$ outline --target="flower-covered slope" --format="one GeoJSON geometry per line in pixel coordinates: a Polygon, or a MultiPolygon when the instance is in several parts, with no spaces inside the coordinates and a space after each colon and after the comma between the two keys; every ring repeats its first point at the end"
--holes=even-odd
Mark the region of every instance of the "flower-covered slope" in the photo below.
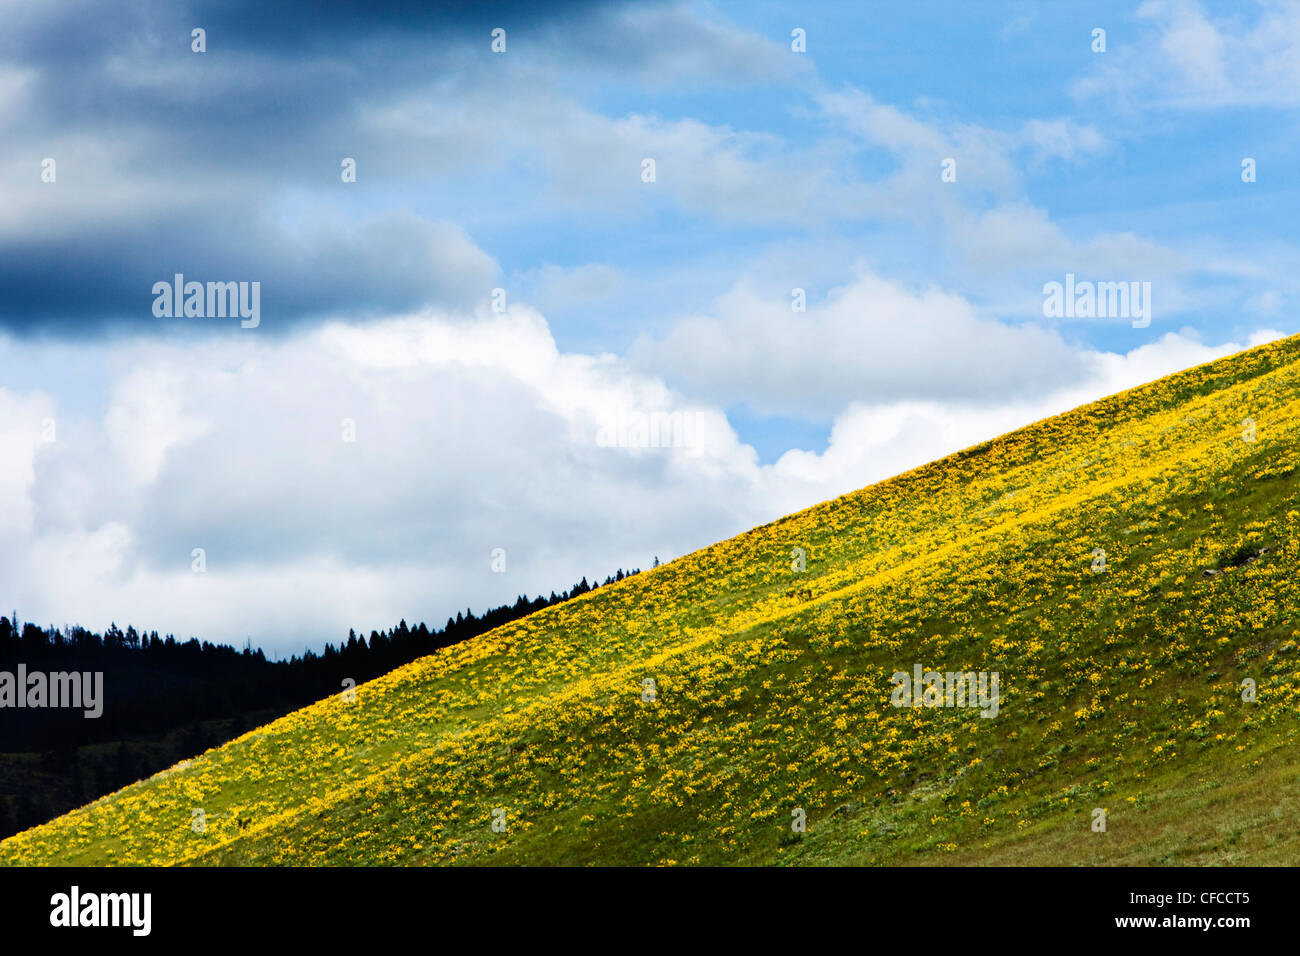
{"type": "Polygon", "coordinates": [[[882,863],[1288,863],[1300,858],[1300,653],[1296,652],[1300,529],[1300,339],[1289,339],[1224,359],[1078,409],[746,533],[421,660],[247,734],[235,741],[0,844],[0,864],[882,863]],[[923,671],[996,673],[1000,692],[996,717],[970,707],[895,707],[891,674],[923,671]]]}

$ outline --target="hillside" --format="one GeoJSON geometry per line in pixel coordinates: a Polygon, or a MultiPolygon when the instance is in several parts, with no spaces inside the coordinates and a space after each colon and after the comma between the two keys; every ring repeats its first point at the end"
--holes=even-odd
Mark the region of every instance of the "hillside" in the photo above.
{"type": "MultiPolygon", "coordinates": [[[[268,661],[263,652],[191,640],[179,642],[172,636],[111,625],[102,635],[80,627],[41,627],[0,616],[0,686],[20,666],[46,673],[74,671],[103,674],[103,686],[111,688],[99,717],[89,721],[75,708],[4,708],[0,714],[0,840],[46,821],[186,758],[337,692],[346,679],[356,684],[383,675],[406,663],[600,587],[598,578],[588,585],[585,576],[569,590],[531,599],[526,596],[476,615],[469,607],[439,629],[402,622],[384,632],[372,629],[369,639],[350,630],[348,641],[285,659],[268,661]]],[[[620,570],[603,582],[608,586],[640,569],[620,570]]]]}
{"type": "Polygon", "coordinates": [[[1252,350],[1101,401],[762,527],[419,660],[358,688],[354,702],[337,695],[1,844],[0,864],[871,863],[1276,864],[1300,861],[1300,671],[1297,568],[1300,525],[1300,337],[1252,350]],[[923,669],[998,673],[999,713],[985,719],[975,708],[891,706],[891,674],[923,669]],[[1091,831],[1094,807],[1107,810],[1106,833],[1091,831]],[[806,812],[807,833],[791,832],[794,811],[806,812]],[[1243,679],[1256,681],[1257,700],[1242,701],[1243,679]],[[804,549],[807,570],[792,569],[794,548],[804,549]],[[190,827],[201,807],[205,833],[190,827]]]}

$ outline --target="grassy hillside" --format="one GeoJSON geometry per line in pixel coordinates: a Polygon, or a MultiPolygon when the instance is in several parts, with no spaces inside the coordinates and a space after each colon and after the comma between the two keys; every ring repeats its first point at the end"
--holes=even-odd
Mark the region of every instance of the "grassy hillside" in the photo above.
{"type": "Polygon", "coordinates": [[[358,688],[354,702],[333,697],[0,845],[1,864],[854,863],[1292,863],[1300,859],[1300,667],[1296,576],[1300,529],[1300,338],[1262,347],[1087,406],[755,530],[421,660],[358,688]],[[890,674],[914,668],[998,672],[1001,707],[991,719],[970,708],[892,707],[890,674]],[[1106,833],[1091,831],[1093,808],[1107,810],[1106,833]],[[791,832],[792,813],[806,812],[807,833],[791,832]],[[1242,679],[1256,681],[1257,699],[1242,701],[1242,679]],[[196,808],[206,811],[206,833],[190,828],[196,808]],[[792,549],[806,552],[806,571],[793,570],[792,549]]]}

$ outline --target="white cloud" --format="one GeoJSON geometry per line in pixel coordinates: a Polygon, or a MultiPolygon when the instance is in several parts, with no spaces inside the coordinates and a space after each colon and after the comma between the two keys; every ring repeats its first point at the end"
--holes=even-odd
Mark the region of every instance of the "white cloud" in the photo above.
{"type": "Polygon", "coordinates": [[[1300,7],[1291,2],[1261,2],[1256,5],[1259,14],[1250,23],[1237,12],[1231,17],[1213,18],[1194,0],[1147,0],[1136,12],[1145,25],[1136,38],[1123,43],[1112,40],[1112,50],[1096,57],[1092,71],[1074,84],[1074,93],[1080,97],[1105,96],[1130,107],[1143,106],[1201,109],[1241,106],[1290,108],[1300,104],[1300,7]]]}
{"type": "Polygon", "coordinates": [[[30,530],[34,518],[28,491],[35,480],[34,466],[37,452],[43,441],[44,422],[53,418],[53,406],[48,397],[40,393],[17,395],[0,387],[0,532],[7,534],[20,534],[30,530]]]}
{"type": "Polygon", "coordinates": [[[5,64],[0,66],[0,121],[8,121],[13,113],[25,100],[34,76],[34,71],[5,64]]]}
{"type": "Polygon", "coordinates": [[[1252,296],[1243,304],[1247,310],[1262,316],[1270,317],[1278,315],[1281,311],[1285,301],[1282,295],[1277,290],[1269,289],[1252,296]]]}
{"type": "Polygon", "coordinates": [[[1037,167],[1052,159],[1075,162],[1109,151],[1110,142],[1096,127],[1066,118],[1026,120],[1018,129],[1000,130],[971,123],[920,119],[851,86],[841,90],[822,92],[816,99],[823,114],[869,146],[887,149],[894,156],[898,169],[886,181],[888,193],[907,188],[909,204],[923,199],[927,205],[938,205],[955,193],[964,197],[967,204],[980,197],[1004,199],[1021,195],[1024,172],[1018,167],[1018,154],[1027,153],[1030,165],[1037,167]],[[948,157],[956,161],[957,182],[964,185],[961,191],[938,187],[940,163],[948,157]]]}
{"type": "Polygon", "coordinates": [[[1118,278],[1119,274],[1145,279],[1190,268],[1193,263],[1180,253],[1130,233],[1104,233],[1085,240],[1073,239],[1041,209],[1025,203],[1005,203],[977,214],[953,220],[953,242],[972,264],[981,269],[1032,268],[1067,269],[1118,278]]]}
{"type": "Polygon", "coordinates": [[[1019,144],[1029,149],[1035,162],[1040,163],[1053,158],[1072,161],[1104,153],[1111,147],[1108,140],[1094,125],[1077,123],[1067,117],[1050,120],[1032,119],[1024,124],[1016,138],[1019,144]]]}
{"type": "Polygon", "coordinates": [[[902,472],[1008,432],[1019,427],[1176,372],[1282,337],[1282,333],[1270,330],[1253,333],[1247,342],[1207,346],[1190,335],[1170,333],[1158,340],[1125,353],[1085,352],[1078,357],[1088,366],[1088,375],[1079,381],[1034,397],[977,405],[936,401],[903,401],[868,404],[856,403],[836,419],[827,449],[821,453],[793,450],[781,457],[770,470],[769,486],[774,502],[787,511],[902,472]]]}
{"type": "Polygon", "coordinates": [[[134,484],[147,485],[155,481],[164,462],[168,449],[175,445],[200,437],[210,426],[204,420],[182,411],[174,397],[192,386],[187,371],[177,367],[153,365],[133,368],[116,386],[114,398],[104,421],[105,431],[114,452],[134,484]]]}
{"type": "MultiPolygon", "coordinates": [[[[976,399],[944,385],[899,401],[888,390],[838,408],[829,446],[820,452],[790,451],[773,465],[761,465],[716,407],[671,390],[658,377],[613,356],[561,353],[540,313],[516,307],[505,315],[420,315],[364,325],[335,324],[281,338],[252,333],[175,346],[147,339],[88,342],[75,348],[110,372],[107,406],[99,416],[78,416],[44,394],[0,391],[0,523],[8,543],[0,558],[7,598],[29,619],[103,627],[111,620],[218,641],[253,641],[284,653],[405,618],[436,624],[466,604],[478,608],[564,587],[581,577],[669,558],[1096,397],[1235,350],[1174,334],[1125,355],[1085,352],[1058,358],[1083,370],[1068,385],[1021,396],[995,389],[976,399]],[[691,448],[604,448],[597,440],[602,421],[629,411],[686,412],[699,423],[691,448]],[[59,416],[58,441],[40,442],[40,422],[59,416]],[[491,550],[506,548],[507,574],[490,571],[491,550]],[[191,551],[205,548],[207,572],[191,571],[191,551]],[[344,418],[355,422],[356,442],[343,441],[344,418]]],[[[893,298],[875,321],[888,324],[916,307],[956,314],[950,334],[973,350],[997,333],[944,293],[911,294],[874,278],[847,290],[827,322],[848,322],[863,302],[893,298]]],[[[882,370],[891,351],[918,363],[937,340],[923,322],[897,343],[886,337],[859,339],[882,370]]],[[[0,366],[41,361],[40,350],[71,346],[0,340],[0,366]]],[[[815,386],[805,355],[791,349],[787,366],[771,365],[779,381],[815,386]]],[[[951,350],[937,355],[927,380],[943,382],[942,366],[951,350]]],[[[1012,331],[994,350],[1026,349],[1012,331]]]]}
{"type": "MultiPolygon", "coordinates": [[[[13,543],[0,558],[0,573],[16,606],[32,619],[106,626],[109,619],[217,640],[253,639],[288,650],[407,617],[436,623],[459,607],[512,601],[519,592],[539,593],[708,543],[760,519],[745,491],[758,467],[753,452],[739,443],[720,412],[683,400],[653,379],[630,372],[611,357],[560,354],[539,314],[517,307],[505,316],[421,316],[363,325],[334,324],[280,339],[251,332],[179,345],[147,340],[85,343],[114,374],[103,419],[62,419],[56,444],[40,445],[35,434],[51,403],[38,395],[0,395],[5,415],[2,522],[13,543]],[[609,448],[596,443],[602,419],[620,411],[679,411],[697,416],[692,448],[609,448]],[[494,547],[508,550],[508,574],[489,571],[494,547]],[[206,549],[207,572],[191,572],[192,549],[206,549]],[[356,442],[343,441],[344,418],[355,422],[356,442]]],[[[3,362],[23,362],[47,345],[11,341],[0,343],[3,362]]]]}
{"type": "Polygon", "coordinates": [[[631,72],[650,87],[675,85],[705,79],[728,84],[751,84],[769,82],[788,82],[811,71],[806,57],[791,53],[786,36],[780,43],[730,22],[706,10],[685,3],[653,4],[615,5],[598,11],[596,17],[577,37],[566,31],[556,43],[566,53],[578,44],[584,62],[593,63],[624,76],[631,72]]]}
{"type": "Polygon", "coordinates": [[[629,357],[638,367],[661,374],[686,389],[725,406],[743,401],[759,413],[827,419],[852,402],[883,402],[891,399],[932,397],[970,401],[1041,392],[1080,378],[1085,372],[1078,355],[1053,331],[1030,324],[1015,326],[983,317],[962,297],[932,287],[915,292],[871,274],[863,274],[821,303],[809,303],[807,313],[794,313],[790,299],[761,298],[742,283],[717,302],[712,314],[684,317],[658,338],[643,337],[633,346],[629,357]]]}
{"type": "Polygon", "coordinates": [[[620,289],[627,278],[620,270],[603,263],[593,263],[567,268],[548,263],[526,271],[517,277],[525,299],[541,311],[550,312],[589,305],[603,301],[620,289]]]}

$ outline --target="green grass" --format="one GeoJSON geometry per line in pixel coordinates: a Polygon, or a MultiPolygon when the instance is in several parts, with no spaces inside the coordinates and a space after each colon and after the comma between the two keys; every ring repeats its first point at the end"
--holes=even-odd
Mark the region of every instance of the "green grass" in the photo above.
{"type": "Polygon", "coordinates": [[[1290,339],[1206,365],[1043,422],[781,520],[421,660],[359,688],[355,702],[333,697],[0,845],[2,864],[889,864],[1221,865],[1294,863],[1300,856],[1296,822],[1300,697],[1296,573],[1300,535],[1300,340],[1290,339]],[[894,708],[889,675],[919,663],[934,670],[995,671],[1001,676],[1000,713],[989,720],[966,708],[894,708]],[[792,548],[806,550],[807,570],[791,570],[792,548]],[[206,832],[190,830],[193,809],[206,811],[206,832]],[[1258,440],[1244,441],[1241,421],[1255,420],[1258,440]],[[1106,832],[1093,832],[1094,810],[1106,810],[1106,832]],[[492,829],[497,808],[506,812],[506,832],[492,829]],[[1105,551],[1106,570],[1093,572],[1095,549],[1105,551]],[[654,701],[641,699],[646,679],[655,681],[654,701]],[[802,811],[807,832],[790,828],[802,811]]]}

